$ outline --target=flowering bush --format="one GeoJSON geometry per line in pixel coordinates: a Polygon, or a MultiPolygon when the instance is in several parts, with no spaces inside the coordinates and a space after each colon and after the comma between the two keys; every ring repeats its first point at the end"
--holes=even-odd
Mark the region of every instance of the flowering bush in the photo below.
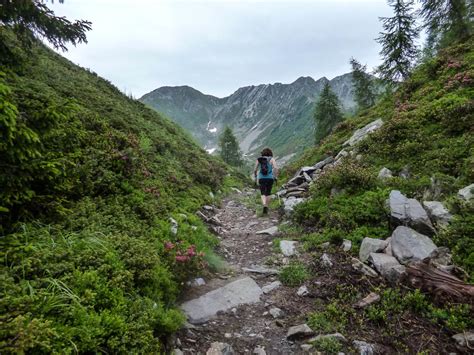
{"type": "Polygon", "coordinates": [[[197,252],[195,244],[190,245],[182,241],[175,242],[167,241],[164,245],[165,251],[170,268],[173,272],[178,281],[182,282],[188,279],[197,272],[206,268],[208,263],[204,260],[205,252],[197,252]]]}

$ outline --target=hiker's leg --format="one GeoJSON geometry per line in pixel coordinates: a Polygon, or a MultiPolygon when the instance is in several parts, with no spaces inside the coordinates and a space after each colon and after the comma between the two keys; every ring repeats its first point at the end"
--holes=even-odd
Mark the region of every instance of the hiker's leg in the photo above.
{"type": "Polygon", "coordinates": [[[266,196],[262,194],[261,197],[263,207],[264,206],[266,206],[266,196]]]}

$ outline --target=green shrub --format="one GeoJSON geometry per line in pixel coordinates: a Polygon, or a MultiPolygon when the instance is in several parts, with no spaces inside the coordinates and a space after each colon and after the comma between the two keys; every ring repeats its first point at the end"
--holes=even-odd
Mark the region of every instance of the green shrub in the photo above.
{"type": "Polygon", "coordinates": [[[287,286],[293,287],[298,286],[302,284],[309,278],[309,274],[305,266],[298,262],[292,262],[287,266],[280,271],[279,278],[282,283],[287,286]]]}
{"type": "Polygon", "coordinates": [[[328,354],[338,354],[342,349],[342,345],[339,341],[338,339],[331,337],[324,337],[326,338],[321,338],[312,342],[313,346],[319,351],[321,351],[328,354]]]}

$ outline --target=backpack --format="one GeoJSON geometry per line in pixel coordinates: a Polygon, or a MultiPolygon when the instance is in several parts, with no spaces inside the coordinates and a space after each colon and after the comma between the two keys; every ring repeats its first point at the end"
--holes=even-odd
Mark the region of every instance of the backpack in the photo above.
{"type": "Polygon", "coordinates": [[[258,161],[260,165],[260,170],[263,176],[267,176],[270,170],[269,164],[270,166],[270,159],[271,161],[272,157],[267,157],[263,156],[258,158],[258,161]]]}

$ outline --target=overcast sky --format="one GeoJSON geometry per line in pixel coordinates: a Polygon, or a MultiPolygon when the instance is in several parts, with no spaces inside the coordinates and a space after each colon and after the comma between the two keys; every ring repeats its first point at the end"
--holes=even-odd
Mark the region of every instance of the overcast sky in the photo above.
{"type": "Polygon", "coordinates": [[[70,19],[86,19],[92,22],[92,29],[88,34],[88,43],[72,47],[64,55],[75,63],[92,70],[114,83],[119,89],[138,97],[160,86],[189,85],[205,93],[221,97],[227,96],[240,87],[255,84],[280,82],[289,83],[301,76],[311,76],[316,79],[325,76],[331,78],[350,71],[348,62],[351,55],[372,68],[379,64],[379,45],[374,41],[381,29],[378,16],[391,16],[391,11],[384,0],[107,0],[65,0],[64,4],[50,4],[57,14],[66,16],[70,19]]]}

